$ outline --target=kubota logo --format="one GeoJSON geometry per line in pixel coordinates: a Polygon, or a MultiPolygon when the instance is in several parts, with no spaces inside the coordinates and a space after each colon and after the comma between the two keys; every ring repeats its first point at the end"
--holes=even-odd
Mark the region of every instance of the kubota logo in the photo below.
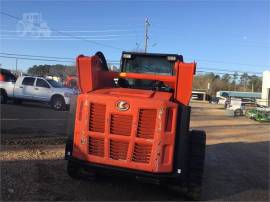
{"type": "Polygon", "coordinates": [[[118,101],[116,104],[117,109],[123,111],[125,111],[129,109],[130,107],[129,103],[128,103],[125,101],[118,101]]]}

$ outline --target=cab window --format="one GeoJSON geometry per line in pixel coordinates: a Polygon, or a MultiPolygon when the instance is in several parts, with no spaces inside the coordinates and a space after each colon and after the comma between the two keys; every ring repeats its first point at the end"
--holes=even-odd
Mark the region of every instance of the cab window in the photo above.
{"type": "Polygon", "coordinates": [[[46,80],[40,79],[38,77],[36,84],[37,87],[50,88],[49,84],[45,81],[46,80]]]}
{"type": "Polygon", "coordinates": [[[35,85],[34,84],[35,78],[31,77],[25,77],[23,80],[22,85],[31,86],[35,85]]]}
{"type": "Polygon", "coordinates": [[[4,77],[6,82],[15,82],[16,81],[16,77],[12,74],[5,74],[4,77]]]}
{"type": "Polygon", "coordinates": [[[129,59],[124,59],[123,64],[122,71],[126,72],[141,73],[155,74],[164,75],[173,75],[173,66],[175,62],[176,61],[169,61],[166,56],[151,56],[137,55],[133,55],[133,57],[129,59]]]}

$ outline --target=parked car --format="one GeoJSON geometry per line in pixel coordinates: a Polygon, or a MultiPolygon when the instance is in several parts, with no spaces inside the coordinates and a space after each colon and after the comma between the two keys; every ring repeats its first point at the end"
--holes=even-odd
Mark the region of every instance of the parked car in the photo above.
{"type": "Polygon", "coordinates": [[[7,99],[7,94],[11,94],[13,93],[13,89],[14,83],[15,83],[17,78],[16,77],[14,74],[12,74],[10,70],[0,68],[0,79],[1,99],[1,103],[6,103],[7,99]],[[6,88],[2,88],[3,85],[6,88]]]}
{"type": "Polygon", "coordinates": [[[78,84],[78,80],[77,76],[69,75],[68,75],[65,80],[64,82],[64,86],[69,88],[73,88],[77,89],[79,88],[78,84]]]}
{"type": "Polygon", "coordinates": [[[256,115],[255,120],[261,122],[270,122],[270,112],[268,111],[258,111],[258,113],[256,115]]]}
{"type": "Polygon", "coordinates": [[[251,119],[253,119],[260,122],[270,122],[270,109],[265,107],[257,107],[259,108],[247,110],[245,114],[245,115],[251,119]]]}
{"type": "Polygon", "coordinates": [[[227,97],[225,102],[224,105],[224,109],[227,109],[235,105],[239,105],[240,101],[243,104],[249,104],[249,105],[251,104],[256,105],[255,102],[256,104],[256,100],[252,98],[243,98],[231,97],[227,97]]]}
{"type": "Polygon", "coordinates": [[[191,99],[194,100],[198,100],[199,98],[199,96],[195,94],[192,94],[192,95],[191,99]]]}
{"type": "Polygon", "coordinates": [[[70,101],[70,97],[77,93],[73,89],[65,88],[59,83],[54,80],[50,79],[46,79],[41,77],[25,76],[21,76],[16,79],[16,81],[0,81],[1,97],[1,103],[5,103],[9,99],[13,99],[16,103],[20,103],[24,100],[35,101],[49,103],[53,109],[58,110],[63,110],[69,107],[70,101]]]}
{"type": "Polygon", "coordinates": [[[220,104],[224,105],[226,101],[226,98],[222,97],[218,97],[218,104],[220,104]]]}
{"type": "Polygon", "coordinates": [[[209,103],[214,104],[218,104],[219,102],[219,98],[218,97],[214,97],[214,96],[210,98],[209,103]]]}
{"type": "Polygon", "coordinates": [[[246,112],[248,110],[253,109],[259,106],[256,103],[252,102],[246,102],[241,99],[231,99],[229,104],[227,105],[227,109],[233,111],[234,116],[243,116],[246,112]]]}
{"type": "Polygon", "coordinates": [[[255,107],[254,109],[247,110],[245,114],[248,118],[253,119],[255,119],[256,116],[258,111],[255,107]]]}

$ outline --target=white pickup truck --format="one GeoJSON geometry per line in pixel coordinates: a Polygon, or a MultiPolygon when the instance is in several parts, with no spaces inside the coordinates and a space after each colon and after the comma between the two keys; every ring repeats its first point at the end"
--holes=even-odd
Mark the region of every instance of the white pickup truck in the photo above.
{"type": "Polygon", "coordinates": [[[232,111],[234,116],[244,116],[246,111],[249,109],[255,108],[259,107],[259,105],[252,101],[248,99],[234,98],[230,98],[227,104],[227,110],[232,111]]]}
{"type": "Polygon", "coordinates": [[[77,93],[72,89],[66,88],[54,80],[50,79],[46,79],[41,77],[26,76],[22,76],[15,79],[3,80],[0,80],[1,100],[1,104],[6,103],[8,99],[13,99],[15,102],[20,103],[24,100],[43,102],[49,103],[53,109],[58,110],[64,110],[69,106],[70,102],[70,97],[77,93]]]}

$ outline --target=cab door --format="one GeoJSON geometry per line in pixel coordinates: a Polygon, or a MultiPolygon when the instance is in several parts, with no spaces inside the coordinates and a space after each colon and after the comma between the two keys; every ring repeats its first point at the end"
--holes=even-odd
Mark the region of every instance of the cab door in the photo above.
{"type": "Polygon", "coordinates": [[[35,79],[37,78],[33,77],[24,77],[21,84],[19,84],[19,83],[15,85],[14,93],[15,97],[21,98],[24,99],[33,99],[34,91],[34,87],[35,79]]]}
{"type": "Polygon", "coordinates": [[[45,101],[49,101],[50,97],[51,90],[51,86],[49,85],[47,81],[41,78],[37,78],[35,86],[34,99],[36,100],[45,101]]]}

